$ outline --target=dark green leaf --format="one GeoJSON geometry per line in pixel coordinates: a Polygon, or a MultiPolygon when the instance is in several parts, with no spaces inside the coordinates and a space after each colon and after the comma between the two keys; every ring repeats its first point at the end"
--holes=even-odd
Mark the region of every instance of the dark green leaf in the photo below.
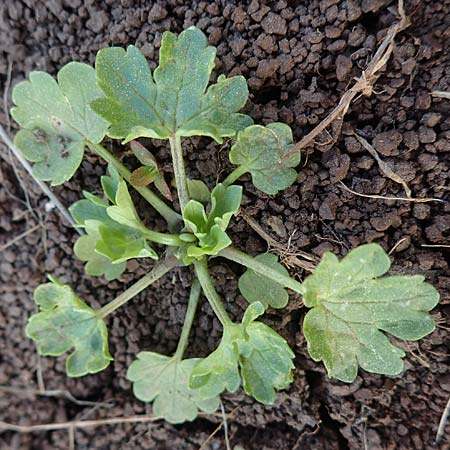
{"type": "Polygon", "coordinates": [[[152,352],[140,352],[135,360],[128,369],[127,378],[133,382],[133,390],[136,397],[145,402],[153,402],[153,414],[162,417],[169,422],[175,424],[194,420],[197,416],[199,409],[209,413],[216,411],[220,401],[219,397],[215,396],[204,399],[200,397],[198,392],[191,390],[188,385],[190,375],[193,368],[202,360],[198,358],[180,360],[152,352]]]}
{"type": "Polygon", "coordinates": [[[314,360],[323,361],[330,376],[346,382],[352,382],[357,375],[358,365],[370,372],[396,376],[403,370],[404,351],[392,344],[381,331],[385,331],[401,339],[416,340],[432,332],[435,326],[432,317],[427,313],[439,302],[439,293],[430,285],[424,282],[423,276],[397,276],[378,278],[386,273],[390,266],[389,257],[378,244],[369,244],[353,249],[340,263],[335,255],[328,253],[324,255],[314,274],[307,277],[303,284],[305,305],[313,309],[306,314],[303,326],[309,353],[314,360]]]}
{"type": "MultiPolygon", "coordinates": [[[[239,289],[242,294],[249,303],[260,301],[265,307],[282,308],[286,306],[288,302],[288,294],[286,290],[283,286],[265,277],[258,274],[250,269],[249,269],[239,278],[239,289]]],[[[256,261],[264,264],[285,276],[289,276],[288,272],[278,261],[277,256],[268,253],[255,256],[256,261]]]]}
{"type": "Polygon", "coordinates": [[[207,45],[206,37],[198,28],[192,27],[180,33],[178,38],[171,32],[164,32],[160,52],[159,65],[154,74],[154,80],[144,55],[135,46],[129,46],[127,50],[116,48],[103,49],[99,51],[96,62],[96,70],[99,83],[107,98],[96,100],[93,104],[94,110],[111,123],[109,135],[115,138],[124,138],[127,142],[141,136],[164,139],[174,136],[187,136],[202,135],[209,136],[221,143],[222,137],[233,136],[238,131],[253,123],[250,117],[235,113],[245,105],[248,95],[246,81],[241,75],[227,79],[221,75],[215,84],[207,88],[216,53],[215,49],[207,45]]]}
{"type": "Polygon", "coordinates": [[[288,125],[281,123],[272,123],[265,127],[258,125],[251,126],[238,133],[237,141],[232,147],[229,154],[230,160],[233,164],[240,165],[243,173],[250,172],[252,176],[252,180],[255,187],[268,194],[276,194],[292,185],[296,181],[297,173],[293,168],[297,166],[300,162],[300,153],[297,153],[283,161],[283,158],[293,147],[292,131],[288,125]]]}
{"type": "Polygon", "coordinates": [[[81,163],[86,141],[97,143],[103,140],[108,124],[91,109],[90,103],[103,95],[96,82],[94,69],[85,64],[71,61],[58,72],[57,81],[46,72],[32,72],[27,80],[16,85],[13,91],[13,101],[15,105],[10,112],[21,127],[15,138],[15,143],[25,158],[34,163],[33,171],[38,180],[51,181],[51,185],[58,185],[70,179],[81,163]]]}
{"type": "Polygon", "coordinates": [[[34,300],[40,308],[40,312],[30,317],[26,329],[26,334],[37,343],[39,353],[43,355],[58,356],[73,350],[68,357],[66,363],[67,374],[72,377],[76,377],[98,372],[107,367],[112,358],[108,350],[107,329],[103,320],[97,318],[94,311],[75,295],[71,288],[53,279],[53,283],[41,284],[35,291],[34,300]]]}

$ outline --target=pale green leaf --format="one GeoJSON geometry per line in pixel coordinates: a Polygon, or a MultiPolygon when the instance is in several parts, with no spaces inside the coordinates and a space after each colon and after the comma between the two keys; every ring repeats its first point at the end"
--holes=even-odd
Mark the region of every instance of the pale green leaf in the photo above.
{"type": "Polygon", "coordinates": [[[190,389],[188,384],[192,369],[202,360],[198,358],[187,359],[182,361],[153,352],[141,352],[137,355],[137,359],[132,363],[127,372],[127,378],[133,382],[133,390],[136,397],[144,402],[153,402],[153,415],[161,416],[170,423],[176,424],[194,420],[197,416],[199,409],[209,413],[215,412],[219,405],[220,399],[216,396],[201,398],[198,392],[190,389]]]}
{"type": "Polygon", "coordinates": [[[168,31],[163,34],[158,67],[154,72],[154,80],[144,55],[135,46],[129,46],[127,50],[116,48],[103,49],[98,52],[96,63],[97,81],[107,97],[94,101],[93,109],[111,124],[108,135],[115,138],[123,138],[127,142],[141,136],[164,139],[174,136],[187,136],[202,135],[209,136],[221,143],[222,137],[233,136],[240,130],[253,123],[249,117],[235,112],[245,105],[248,95],[246,81],[241,75],[227,79],[221,75],[216,83],[207,89],[216,53],[215,49],[207,44],[206,36],[197,28],[191,27],[178,36],[168,31]]]}
{"type": "MultiPolygon", "coordinates": [[[[283,286],[257,273],[248,268],[245,273],[239,278],[239,289],[243,296],[250,304],[258,301],[262,303],[265,307],[282,308],[286,306],[288,302],[288,294],[286,290],[283,286]]],[[[256,255],[255,259],[259,262],[264,264],[283,275],[289,277],[289,273],[278,261],[278,256],[268,253],[256,255]]]]}
{"type": "Polygon", "coordinates": [[[274,195],[292,185],[296,181],[297,173],[294,169],[300,162],[300,153],[298,152],[288,158],[284,159],[284,156],[292,149],[293,145],[292,131],[288,125],[281,123],[272,123],[265,127],[258,125],[251,126],[238,133],[236,143],[232,146],[229,156],[232,163],[240,166],[241,173],[250,172],[254,186],[268,194],[274,195]]]}
{"type": "Polygon", "coordinates": [[[211,193],[211,208],[208,215],[205,210],[205,206],[196,200],[190,200],[186,206],[183,214],[183,218],[186,225],[198,239],[197,245],[191,245],[186,248],[187,257],[184,259],[186,264],[190,262],[192,258],[198,258],[204,255],[213,255],[217,254],[224,248],[230,245],[231,241],[225,231],[232,216],[238,212],[242,196],[242,188],[239,186],[232,186],[226,187],[219,183],[211,193]]]}
{"type": "Polygon", "coordinates": [[[187,179],[187,183],[189,195],[191,199],[203,204],[207,204],[210,200],[211,194],[209,189],[207,185],[203,181],[199,180],[195,180],[187,179]]]}
{"type": "Polygon", "coordinates": [[[293,359],[294,355],[285,340],[269,327],[255,319],[265,312],[263,303],[255,302],[248,307],[245,313],[241,324],[233,324],[225,326],[222,339],[217,349],[193,369],[190,381],[191,388],[197,390],[201,396],[217,395],[226,390],[233,392],[239,388],[241,375],[245,391],[259,401],[266,404],[274,403],[276,390],[286,388],[292,381],[293,359]]]}
{"type": "Polygon", "coordinates": [[[76,377],[98,372],[106,368],[112,359],[108,350],[107,329],[103,320],[97,318],[94,311],[75,295],[71,288],[53,279],[53,283],[42,284],[35,290],[34,299],[40,310],[29,319],[26,329],[26,335],[35,341],[40,355],[58,356],[71,351],[66,361],[67,374],[72,377],[76,377]]]}
{"type": "Polygon", "coordinates": [[[113,165],[109,164],[108,167],[109,176],[101,176],[101,182],[102,188],[107,198],[114,204],[117,191],[121,178],[118,172],[113,165]]]}
{"type": "Polygon", "coordinates": [[[305,316],[303,327],[310,355],[316,361],[323,361],[330,376],[346,382],[352,382],[357,374],[358,366],[370,372],[388,375],[398,375],[403,369],[404,351],[392,344],[383,331],[387,332],[398,338],[408,340],[417,340],[432,332],[435,326],[432,317],[427,313],[439,302],[439,295],[434,287],[424,282],[424,276],[395,276],[379,278],[389,270],[391,260],[379,244],[368,244],[356,248],[340,261],[332,253],[326,253],[313,274],[306,278],[303,284],[305,305],[312,308],[305,316]]]}
{"type": "Polygon", "coordinates": [[[58,72],[57,81],[45,72],[32,72],[27,80],[16,85],[13,91],[13,101],[15,105],[11,110],[11,114],[21,127],[15,138],[15,143],[25,158],[34,163],[33,172],[38,179],[50,181],[52,185],[58,185],[70,179],[80,165],[84,152],[86,141],[97,143],[103,141],[107,128],[107,122],[96,114],[89,105],[92,101],[103,96],[96,82],[94,69],[86,64],[71,61],[58,72]]]}
{"type": "Polygon", "coordinates": [[[118,185],[115,200],[115,205],[107,207],[107,213],[109,217],[118,223],[137,230],[146,231],[145,227],[138,215],[130,195],[125,181],[121,180],[118,185]]]}

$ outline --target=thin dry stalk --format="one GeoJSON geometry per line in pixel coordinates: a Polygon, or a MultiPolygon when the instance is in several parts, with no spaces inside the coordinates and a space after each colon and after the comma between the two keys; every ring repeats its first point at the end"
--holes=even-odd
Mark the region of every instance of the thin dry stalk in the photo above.
{"type": "Polygon", "coordinates": [[[443,412],[441,417],[436,435],[435,440],[435,445],[439,445],[441,441],[445,431],[445,429],[450,412],[450,397],[443,412]]]}
{"type": "Polygon", "coordinates": [[[442,98],[449,99],[450,101],[450,92],[442,91],[432,91],[431,94],[432,97],[442,98]]]}
{"type": "Polygon", "coordinates": [[[411,190],[405,181],[397,174],[393,170],[388,163],[384,162],[380,157],[378,153],[374,147],[365,139],[361,136],[356,133],[353,133],[356,138],[369,153],[373,156],[377,163],[382,173],[387,177],[393,181],[401,185],[405,191],[406,197],[411,199],[411,190]]]}
{"type": "Polygon", "coordinates": [[[290,265],[300,267],[312,273],[315,269],[316,265],[319,261],[315,255],[299,250],[290,250],[288,246],[281,243],[276,240],[267,233],[253,218],[248,215],[245,211],[241,210],[239,213],[248,224],[261,238],[265,240],[269,247],[272,247],[280,256],[284,260],[290,265]],[[298,256],[302,257],[305,261],[299,259],[298,256]]]}
{"type": "MultiPolygon", "coordinates": [[[[401,19],[392,25],[388,30],[386,35],[372,59],[369,63],[367,67],[351,88],[343,94],[338,104],[325,119],[292,148],[283,158],[285,160],[312,144],[318,136],[330,126],[335,120],[339,121],[336,129],[339,134],[343,119],[348,110],[351,103],[357,95],[371,96],[373,88],[380,75],[380,71],[388,61],[394,49],[394,42],[396,35],[405,29],[410,25],[410,20],[405,14],[403,0],[399,0],[398,5],[398,13],[401,19]]],[[[336,134],[333,139],[337,140],[336,134]]]]}
{"type": "Polygon", "coordinates": [[[434,202],[438,202],[445,203],[443,200],[434,198],[417,198],[397,197],[393,197],[385,196],[370,194],[362,194],[355,191],[349,188],[342,182],[340,182],[341,187],[351,193],[358,196],[367,198],[378,199],[389,201],[402,201],[420,203],[434,202]]]}
{"type": "Polygon", "coordinates": [[[15,244],[24,238],[38,229],[41,228],[41,224],[38,224],[18,235],[2,246],[0,248],[0,253],[2,252],[11,246],[15,244]]]}

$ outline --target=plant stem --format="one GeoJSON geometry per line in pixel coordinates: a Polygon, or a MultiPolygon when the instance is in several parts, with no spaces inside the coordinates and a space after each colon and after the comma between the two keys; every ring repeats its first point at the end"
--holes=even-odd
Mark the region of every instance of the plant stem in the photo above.
{"type": "Polygon", "coordinates": [[[172,256],[156,263],[152,270],[129,288],[113,300],[101,308],[96,312],[96,316],[101,320],[126,303],[147,287],[156,281],[179,264],[178,259],[172,256]]]}
{"type": "Polygon", "coordinates": [[[181,360],[188,343],[189,336],[190,332],[192,326],[200,296],[201,288],[200,284],[197,278],[195,278],[192,283],[189,299],[182,330],[175,354],[174,355],[174,359],[181,360]]]}
{"type": "Polygon", "coordinates": [[[232,322],[226,311],[220,298],[212,282],[209,272],[207,264],[204,258],[194,262],[195,271],[206,298],[221,323],[223,327],[232,324],[232,322]]]}
{"type": "MultiPolygon", "coordinates": [[[[180,223],[182,219],[180,215],[171,208],[154,193],[149,188],[145,187],[143,188],[135,188],[141,195],[167,222],[170,228],[175,228],[176,225],[180,223]]],[[[130,182],[131,172],[124,164],[106,149],[102,146],[88,141],[87,144],[90,149],[110,164],[114,166],[119,173],[126,181],[130,182]]]]}
{"type": "Polygon", "coordinates": [[[239,250],[233,247],[227,247],[220,252],[218,255],[238,263],[271,280],[300,294],[304,295],[304,289],[301,283],[290,277],[282,274],[268,266],[258,261],[254,258],[239,250]]]}
{"type": "Polygon", "coordinates": [[[156,232],[151,230],[147,229],[142,229],[142,231],[148,239],[154,242],[169,246],[179,246],[185,244],[185,242],[181,240],[177,234],[171,234],[156,232]]]}
{"type": "Polygon", "coordinates": [[[245,165],[242,165],[233,170],[225,179],[222,183],[226,188],[232,184],[243,175],[248,171],[245,165]]]}
{"type": "Polygon", "coordinates": [[[183,212],[189,200],[189,196],[187,184],[187,180],[185,170],[183,155],[181,144],[181,138],[177,136],[169,138],[171,150],[175,180],[177,189],[180,206],[181,211],[183,212]]]}

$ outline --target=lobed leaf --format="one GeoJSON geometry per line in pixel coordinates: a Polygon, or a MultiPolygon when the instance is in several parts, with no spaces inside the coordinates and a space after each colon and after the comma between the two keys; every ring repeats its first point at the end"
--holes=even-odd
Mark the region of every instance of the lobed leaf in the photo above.
{"type": "Polygon", "coordinates": [[[395,276],[379,278],[389,270],[391,260],[379,244],[367,244],[354,249],[340,261],[332,253],[326,253],[313,274],[306,278],[303,284],[305,290],[304,299],[306,306],[312,308],[305,316],[303,327],[310,355],[316,361],[323,361],[330,376],[346,382],[352,382],[357,374],[358,366],[370,372],[388,375],[398,375],[403,369],[404,351],[391,343],[384,331],[398,338],[408,340],[417,340],[432,332],[435,326],[432,317],[427,313],[439,302],[439,295],[434,287],[424,282],[424,276],[395,276]]]}
{"type": "Polygon", "coordinates": [[[164,139],[175,136],[189,136],[200,135],[209,136],[221,143],[223,137],[233,136],[240,130],[254,123],[247,115],[235,113],[245,105],[248,95],[246,80],[241,75],[226,79],[223,75],[219,77],[217,83],[207,89],[216,53],[215,48],[208,46],[206,37],[198,28],[190,27],[178,36],[170,32],[164,32],[161,45],[159,65],[154,72],[154,79],[144,56],[135,46],[129,46],[126,51],[121,48],[107,48],[99,51],[96,62],[96,71],[99,84],[106,97],[94,101],[92,105],[94,110],[111,124],[108,134],[114,138],[122,138],[127,142],[138,137],[146,137],[164,139]]]}
{"type": "Polygon", "coordinates": [[[217,410],[220,400],[218,396],[201,397],[198,392],[191,390],[188,385],[190,375],[193,369],[202,359],[196,358],[181,360],[152,352],[139,352],[136,360],[132,363],[127,372],[127,378],[133,382],[133,391],[136,397],[145,402],[153,402],[153,413],[157,416],[161,416],[170,423],[176,424],[194,420],[197,416],[199,409],[205,412],[211,413],[217,410]]]}
{"type": "Polygon", "coordinates": [[[208,215],[206,213],[204,205],[195,200],[190,200],[186,206],[183,213],[183,217],[185,224],[194,234],[197,238],[198,242],[194,245],[187,245],[185,263],[189,263],[194,258],[198,258],[204,255],[215,255],[231,244],[231,240],[225,232],[231,218],[239,209],[242,196],[242,188],[239,186],[232,186],[226,187],[222,184],[218,184],[211,193],[211,209],[208,215]]]}
{"type": "MultiPolygon", "coordinates": [[[[285,288],[281,285],[257,273],[248,268],[245,273],[239,278],[239,289],[246,300],[250,303],[261,302],[265,308],[271,307],[276,308],[282,308],[287,305],[289,296],[285,288]]],[[[289,276],[288,272],[278,261],[278,256],[268,253],[256,255],[255,259],[259,262],[264,264],[285,276],[289,276]]]]}
{"type": "Polygon", "coordinates": [[[250,172],[254,186],[267,194],[274,195],[290,186],[296,181],[297,173],[293,168],[297,166],[300,162],[300,153],[296,153],[285,160],[282,159],[293,147],[293,142],[292,131],[288,125],[281,123],[272,123],[265,127],[258,125],[250,126],[238,133],[236,142],[231,148],[229,156],[231,163],[239,165],[243,173],[250,172]]]}
{"type": "Polygon", "coordinates": [[[111,216],[110,212],[113,207],[103,200],[86,192],[84,194],[86,198],[74,203],[69,209],[77,225],[85,228],[86,234],[80,237],[76,242],[74,248],[75,255],[81,260],[86,262],[85,269],[86,273],[93,276],[104,275],[106,279],[111,280],[117,278],[126,270],[126,260],[137,258],[147,258],[158,259],[158,255],[150,246],[145,236],[145,227],[140,220],[134,208],[125,183],[116,172],[111,171],[111,176],[102,178],[102,184],[108,197],[114,198],[120,204],[115,206],[111,216]],[[123,224],[113,219],[122,220],[123,224]]]}
{"type": "Polygon", "coordinates": [[[21,127],[15,138],[15,144],[25,158],[34,163],[33,173],[39,180],[50,181],[52,185],[59,185],[71,178],[81,163],[87,141],[98,143],[102,141],[109,125],[91,109],[90,102],[103,96],[96,82],[94,69],[86,64],[75,62],[71,62],[58,71],[57,80],[45,72],[35,71],[30,74],[29,79],[16,85],[12,95],[15,106],[11,110],[11,114],[21,127]]]}
{"type": "Polygon", "coordinates": [[[31,316],[26,327],[26,335],[35,341],[41,355],[59,356],[72,350],[66,361],[67,374],[72,377],[76,377],[98,372],[107,367],[112,358],[108,350],[107,329],[103,320],[97,318],[94,310],[87,306],[82,300],[77,297],[69,286],[61,284],[57,279],[52,279],[53,282],[41,285],[35,290],[34,299],[41,311],[31,316]]]}
{"type": "Polygon", "coordinates": [[[226,390],[233,392],[237,390],[240,384],[240,375],[242,376],[244,388],[247,394],[253,396],[257,401],[267,404],[272,404],[275,399],[276,390],[285,388],[292,382],[292,370],[294,366],[292,362],[294,355],[285,340],[268,326],[255,320],[259,316],[264,313],[264,307],[262,303],[256,302],[248,306],[241,324],[233,324],[224,327],[224,333],[218,348],[195,367],[192,372],[190,382],[191,388],[197,390],[200,396],[217,395],[226,390]]]}

